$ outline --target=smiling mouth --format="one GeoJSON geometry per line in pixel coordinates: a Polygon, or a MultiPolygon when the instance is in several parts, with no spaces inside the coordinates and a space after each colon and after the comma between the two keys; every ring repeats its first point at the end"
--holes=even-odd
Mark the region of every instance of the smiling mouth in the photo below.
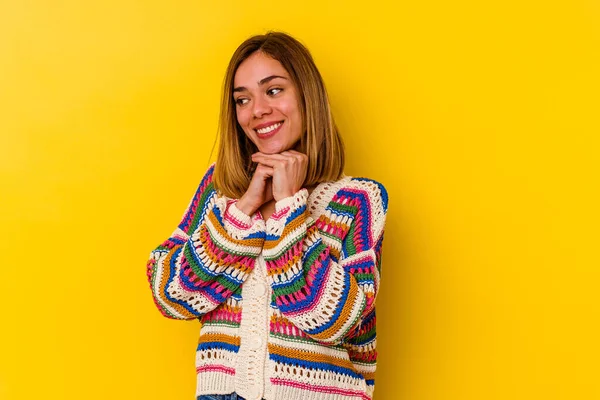
{"type": "Polygon", "coordinates": [[[281,127],[283,123],[283,120],[279,122],[275,123],[267,127],[258,129],[254,129],[259,135],[264,136],[273,133],[281,127]]]}

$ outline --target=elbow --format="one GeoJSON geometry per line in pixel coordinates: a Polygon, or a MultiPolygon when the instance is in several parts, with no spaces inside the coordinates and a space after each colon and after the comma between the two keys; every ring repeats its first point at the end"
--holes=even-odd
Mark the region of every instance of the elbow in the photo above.
{"type": "Polygon", "coordinates": [[[147,262],[146,271],[147,279],[155,306],[163,316],[170,319],[183,320],[190,320],[198,318],[198,313],[183,304],[184,302],[176,300],[168,290],[168,286],[171,281],[169,277],[169,270],[165,270],[165,262],[164,255],[154,251],[147,262]]]}

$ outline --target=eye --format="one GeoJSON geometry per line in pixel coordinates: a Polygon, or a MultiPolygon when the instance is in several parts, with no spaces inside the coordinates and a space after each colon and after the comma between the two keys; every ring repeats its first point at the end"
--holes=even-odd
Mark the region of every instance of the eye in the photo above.
{"type": "Polygon", "coordinates": [[[239,99],[235,99],[235,104],[237,105],[241,105],[239,106],[246,104],[246,102],[249,100],[245,98],[237,98],[239,99]]]}
{"type": "Polygon", "coordinates": [[[272,88],[268,90],[267,93],[272,94],[273,94],[273,95],[278,93],[284,90],[281,88],[272,88]],[[276,91],[275,92],[275,93],[272,92],[276,91]]]}

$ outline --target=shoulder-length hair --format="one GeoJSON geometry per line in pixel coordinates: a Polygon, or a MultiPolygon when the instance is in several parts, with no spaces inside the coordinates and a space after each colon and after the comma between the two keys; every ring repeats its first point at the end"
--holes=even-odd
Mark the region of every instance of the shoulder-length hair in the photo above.
{"type": "Polygon", "coordinates": [[[230,61],[224,78],[219,123],[219,132],[220,140],[216,165],[213,177],[215,188],[219,193],[231,198],[240,198],[248,188],[252,175],[253,168],[251,154],[258,151],[257,147],[247,136],[237,121],[235,102],[233,100],[234,77],[240,64],[255,52],[260,51],[280,62],[289,74],[297,90],[304,131],[301,136],[298,151],[305,153],[308,157],[308,168],[304,187],[311,186],[318,183],[337,180],[344,176],[345,155],[343,142],[332,115],[327,92],[322,78],[308,49],[296,39],[285,33],[269,31],[265,34],[250,37],[237,48],[230,61]]]}

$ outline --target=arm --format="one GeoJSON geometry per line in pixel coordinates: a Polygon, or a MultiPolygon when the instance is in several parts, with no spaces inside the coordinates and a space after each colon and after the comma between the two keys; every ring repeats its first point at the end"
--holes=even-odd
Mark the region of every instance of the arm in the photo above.
{"type": "Polygon", "coordinates": [[[237,201],[217,196],[212,180],[213,164],[202,179],[179,224],[172,235],[151,252],[147,265],[147,276],[155,303],[160,312],[168,318],[189,320],[197,318],[214,309],[234,293],[240,294],[240,287],[254,267],[256,257],[261,253],[265,235],[265,226],[264,221],[257,212],[251,217],[241,212],[236,206],[237,201]]]}
{"type": "Polygon", "coordinates": [[[306,189],[302,189],[292,196],[276,202],[276,211],[266,223],[265,257],[269,277],[277,305],[282,314],[304,332],[321,343],[336,344],[358,332],[362,320],[373,310],[380,283],[381,250],[387,207],[387,192],[383,186],[374,181],[363,179],[354,179],[355,186],[338,192],[326,210],[326,214],[313,224],[309,226],[307,203],[308,193],[306,189]]]}

